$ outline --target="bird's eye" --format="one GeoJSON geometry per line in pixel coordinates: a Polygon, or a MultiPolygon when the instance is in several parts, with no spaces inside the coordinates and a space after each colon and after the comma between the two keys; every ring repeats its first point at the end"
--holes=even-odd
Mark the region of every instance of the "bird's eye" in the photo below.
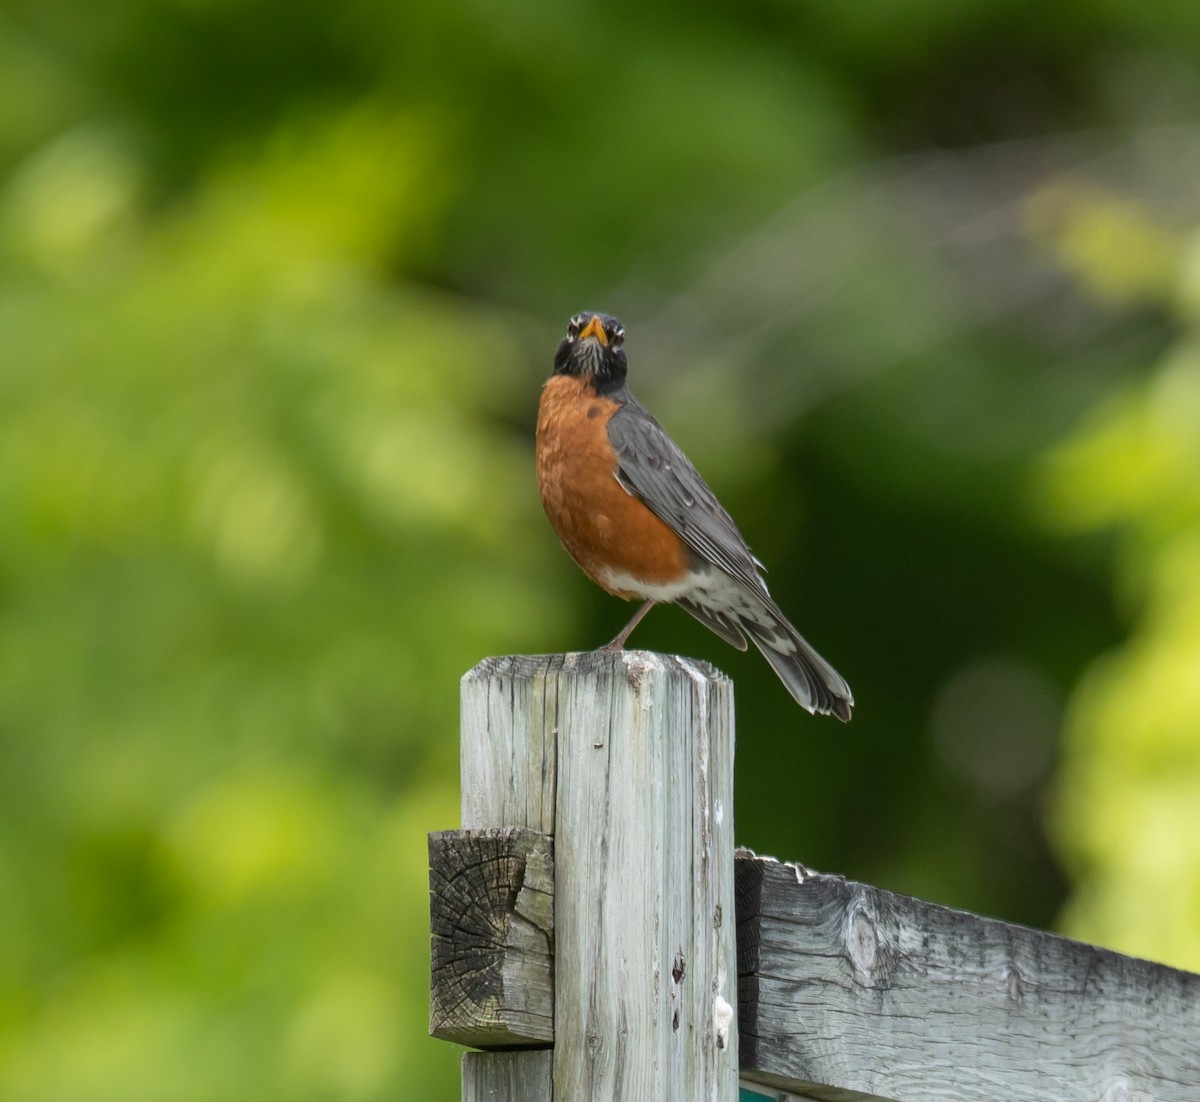
{"type": "Polygon", "coordinates": [[[623,327],[617,326],[612,329],[609,334],[610,344],[614,347],[620,346],[623,342],[625,334],[623,327]]]}
{"type": "Polygon", "coordinates": [[[589,315],[578,314],[570,318],[567,329],[567,338],[574,339],[578,337],[583,327],[590,319],[589,315]]]}

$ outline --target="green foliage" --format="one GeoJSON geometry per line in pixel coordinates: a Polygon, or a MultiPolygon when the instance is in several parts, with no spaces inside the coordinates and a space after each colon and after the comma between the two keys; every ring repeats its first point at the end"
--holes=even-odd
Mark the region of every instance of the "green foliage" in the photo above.
{"type": "Polygon", "coordinates": [[[411,285],[387,286],[381,270],[422,233],[439,186],[431,128],[420,117],[367,106],[294,122],[261,154],[216,165],[196,194],[153,217],[138,194],[138,165],[110,133],[91,127],[68,132],[19,167],[3,196],[4,327],[9,339],[0,415],[2,617],[0,874],[6,899],[0,967],[5,1093],[20,1098],[279,1096],[373,1097],[411,1081],[425,1029],[423,833],[455,820],[456,675],[502,640],[535,645],[534,623],[555,624],[555,582],[542,576],[553,548],[538,538],[524,447],[487,421],[489,370],[513,371],[512,341],[481,312],[411,285]]]}
{"type": "Polygon", "coordinates": [[[0,7],[0,929],[0,1097],[39,1100],[457,1098],[455,1050],[425,1038],[427,965],[425,832],[457,823],[457,678],[485,654],[582,648],[610,636],[628,612],[586,584],[554,544],[533,491],[530,432],[538,387],[567,314],[589,305],[625,318],[635,386],[705,471],[771,568],[772,592],[853,683],[860,709],[847,732],[802,717],[755,655],[736,655],[671,609],[650,617],[637,643],[712,659],[736,676],[739,705],[738,822],[742,842],[890,886],[1032,923],[1050,923],[1068,892],[1040,818],[1056,755],[1060,700],[1070,699],[1056,832],[1075,887],[1065,920],[1073,931],[1178,963],[1197,963],[1197,625],[1195,248],[1139,196],[1073,172],[1005,207],[992,141],[1039,137],[1033,160],[1062,158],[1055,132],[1119,120],[1134,131],[1187,98],[1171,75],[1193,64],[1194,5],[1066,4],[1050,15],[1007,0],[901,5],[294,4],[263,0],[30,4],[0,7]],[[1104,302],[1103,318],[1029,264],[1025,232],[1104,302]],[[909,163],[889,156],[950,145],[960,152],[909,163]],[[1026,508],[1031,471],[1041,472],[1041,512],[1026,508]],[[1081,535],[1115,529],[1116,583],[1108,544],[1081,535]],[[1133,628],[1125,641],[1113,588],[1133,628]]]}
{"type": "Polygon", "coordinates": [[[1065,914],[1066,927],[1078,936],[1200,970],[1200,739],[1200,528],[1200,377],[1199,302],[1194,293],[1196,244],[1178,241],[1133,204],[1086,192],[1075,201],[1068,259],[1104,294],[1137,280],[1136,294],[1160,286],[1163,306],[1180,312],[1180,335],[1153,367],[1148,380],[1113,397],[1054,454],[1047,471],[1045,498],[1050,516],[1069,533],[1115,528],[1120,541],[1115,580],[1133,623],[1128,642],[1093,665],[1076,695],[1068,722],[1058,819],[1063,848],[1076,870],[1076,889],[1065,914]]]}

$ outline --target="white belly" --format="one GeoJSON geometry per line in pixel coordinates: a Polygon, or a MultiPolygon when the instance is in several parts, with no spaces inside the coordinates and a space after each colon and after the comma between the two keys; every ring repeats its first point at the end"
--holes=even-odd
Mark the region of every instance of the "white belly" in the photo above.
{"type": "Polygon", "coordinates": [[[653,600],[659,603],[670,603],[694,593],[700,588],[704,587],[708,579],[704,575],[689,573],[676,582],[664,584],[651,584],[640,581],[626,572],[608,569],[604,569],[597,572],[603,584],[613,590],[623,593],[632,593],[644,600],[653,600]]]}

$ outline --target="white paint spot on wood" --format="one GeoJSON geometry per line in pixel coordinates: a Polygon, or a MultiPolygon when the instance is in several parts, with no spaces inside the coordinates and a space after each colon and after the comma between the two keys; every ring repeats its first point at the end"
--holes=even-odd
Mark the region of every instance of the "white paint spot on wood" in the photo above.
{"type": "Polygon", "coordinates": [[[720,992],[715,999],[713,1017],[717,1045],[719,1049],[724,1049],[728,1043],[730,1028],[733,1018],[733,1008],[720,992]]]}

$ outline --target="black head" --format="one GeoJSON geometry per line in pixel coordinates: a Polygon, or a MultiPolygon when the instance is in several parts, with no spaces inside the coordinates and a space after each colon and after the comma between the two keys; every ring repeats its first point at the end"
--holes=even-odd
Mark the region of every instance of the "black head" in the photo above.
{"type": "Polygon", "coordinates": [[[623,349],[624,327],[615,317],[583,310],[569,320],[566,336],[559,342],[554,361],[554,374],[574,375],[590,379],[598,394],[616,390],[624,384],[627,367],[626,356],[623,349]]]}

